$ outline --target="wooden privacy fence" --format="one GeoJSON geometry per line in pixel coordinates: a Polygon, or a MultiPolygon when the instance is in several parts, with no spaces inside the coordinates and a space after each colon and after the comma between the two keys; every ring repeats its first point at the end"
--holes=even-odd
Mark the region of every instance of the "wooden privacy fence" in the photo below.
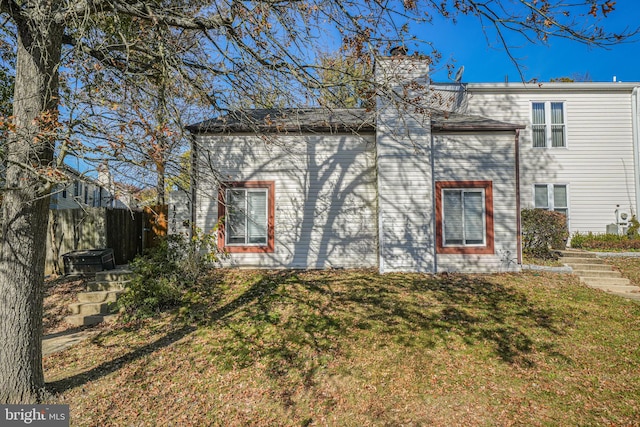
{"type": "Polygon", "coordinates": [[[144,216],[145,218],[143,243],[145,249],[155,247],[158,245],[160,237],[166,236],[168,228],[168,205],[154,205],[152,206],[147,206],[143,208],[144,216]]]}
{"type": "Polygon", "coordinates": [[[62,255],[72,251],[88,249],[113,248],[116,264],[126,264],[143,251],[143,242],[142,236],[145,213],[125,209],[85,208],[85,209],[51,210],[49,214],[49,224],[46,244],[47,248],[46,265],[45,270],[46,274],[59,274],[64,273],[62,255]]]}

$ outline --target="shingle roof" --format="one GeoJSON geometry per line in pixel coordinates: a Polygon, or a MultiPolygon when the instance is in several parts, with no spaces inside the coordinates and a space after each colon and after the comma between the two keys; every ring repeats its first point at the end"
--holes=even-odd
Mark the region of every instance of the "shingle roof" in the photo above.
{"type": "Polygon", "coordinates": [[[435,111],[431,117],[431,126],[433,132],[442,131],[512,131],[518,129],[524,129],[526,125],[507,123],[480,116],[455,113],[451,112],[435,111]]]}
{"type": "MultiPolygon", "coordinates": [[[[265,109],[239,110],[231,112],[223,116],[187,126],[187,130],[193,133],[227,133],[250,132],[304,132],[321,133],[344,132],[363,133],[375,131],[375,111],[363,109],[265,109]]],[[[511,131],[524,128],[524,125],[507,123],[479,116],[431,110],[431,127],[434,132],[461,131],[511,131]]]]}
{"type": "Polygon", "coordinates": [[[362,109],[264,109],[242,110],[233,111],[223,116],[187,126],[187,130],[193,133],[218,133],[241,132],[314,132],[318,133],[329,132],[373,132],[375,128],[375,112],[362,109]]]}

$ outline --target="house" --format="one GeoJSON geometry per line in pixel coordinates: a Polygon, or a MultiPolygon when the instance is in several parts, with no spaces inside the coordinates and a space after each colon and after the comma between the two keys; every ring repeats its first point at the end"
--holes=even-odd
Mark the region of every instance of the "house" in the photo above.
{"type": "Polygon", "coordinates": [[[91,207],[127,208],[131,205],[127,205],[120,200],[122,196],[118,194],[117,185],[113,181],[109,172],[105,167],[98,168],[98,178],[94,179],[64,164],[62,168],[67,178],[67,179],[56,186],[51,193],[50,200],[50,209],[58,210],[65,209],[73,209],[91,207]]]}
{"type": "Polygon", "coordinates": [[[618,208],[637,212],[638,149],[636,85],[628,84],[434,84],[429,81],[427,64],[417,56],[384,58],[376,65],[376,80],[386,93],[378,98],[375,111],[306,109],[237,111],[188,127],[194,138],[193,150],[195,170],[190,217],[198,228],[217,231],[219,247],[229,254],[227,264],[250,267],[279,268],[331,268],[376,267],[382,272],[443,272],[450,271],[483,272],[519,270],[521,264],[520,209],[536,206],[566,213],[570,230],[604,232],[618,208]]]}
{"type": "Polygon", "coordinates": [[[628,217],[639,212],[640,170],[638,119],[640,114],[638,93],[640,83],[604,83],[584,82],[579,83],[509,84],[470,84],[465,87],[467,103],[463,111],[469,114],[488,115],[495,119],[527,124],[521,135],[521,199],[523,208],[537,207],[559,211],[567,215],[570,233],[583,232],[605,233],[609,224],[624,221],[616,217],[616,211],[629,213],[628,217]]]}

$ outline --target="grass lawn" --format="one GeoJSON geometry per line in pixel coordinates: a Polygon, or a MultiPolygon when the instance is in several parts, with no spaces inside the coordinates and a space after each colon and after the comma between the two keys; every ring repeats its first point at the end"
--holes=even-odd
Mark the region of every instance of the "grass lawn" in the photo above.
{"type": "Polygon", "coordinates": [[[393,274],[381,276],[370,270],[305,272],[218,270],[208,276],[188,309],[143,321],[109,327],[92,340],[44,359],[46,377],[55,403],[70,403],[72,425],[89,426],[321,425],[342,426],[387,425],[474,426],[495,425],[640,426],[640,304],[584,287],[573,276],[538,273],[487,275],[445,275],[393,274]]]}

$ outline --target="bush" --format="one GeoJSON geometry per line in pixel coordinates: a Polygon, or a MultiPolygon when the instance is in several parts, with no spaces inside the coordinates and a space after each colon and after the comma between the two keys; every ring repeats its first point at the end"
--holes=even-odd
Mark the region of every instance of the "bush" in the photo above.
{"type": "Polygon", "coordinates": [[[581,249],[607,251],[631,251],[640,250],[640,237],[636,234],[632,235],[602,234],[596,234],[589,232],[584,234],[576,232],[571,239],[571,244],[572,248],[581,249]]]}
{"type": "Polygon", "coordinates": [[[541,209],[525,209],[521,211],[522,229],[523,253],[532,257],[544,259],[554,259],[557,257],[551,249],[564,249],[569,235],[565,216],[558,212],[548,211],[541,209]]]}
{"type": "Polygon", "coordinates": [[[192,239],[182,235],[171,235],[162,239],[157,247],[150,250],[142,256],[136,257],[130,265],[135,277],[126,285],[126,291],[117,302],[126,319],[149,317],[160,311],[178,306],[182,303],[184,297],[196,284],[198,279],[217,259],[217,249],[214,236],[197,232],[192,239]]]}
{"type": "Polygon", "coordinates": [[[638,233],[640,229],[640,223],[635,215],[633,215],[629,222],[629,226],[626,234],[631,238],[638,236],[638,233]]]}

